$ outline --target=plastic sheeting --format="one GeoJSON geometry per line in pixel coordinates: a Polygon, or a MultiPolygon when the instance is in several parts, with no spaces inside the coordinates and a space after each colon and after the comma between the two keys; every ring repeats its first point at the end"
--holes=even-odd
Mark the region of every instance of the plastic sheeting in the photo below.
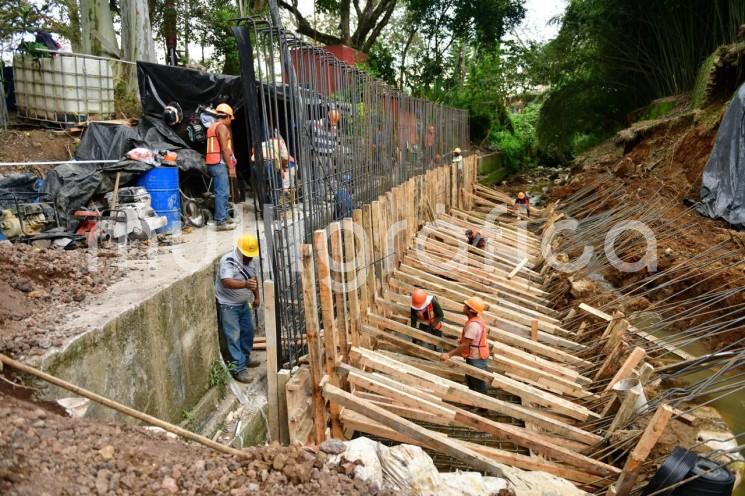
{"type": "Polygon", "coordinates": [[[716,142],[703,174],[701,193],[702,204],[696,209],[703,215],[724,220],[737,229],[745,229],[745,85],[742,85],[731,103],[724,117],[717,136],[716,142]]]}
{"type": "Polygon", "coordinates": [[[153,116],[160,116],[165,106],[172,101],[177,101],[181,106],[185,115],[192,113],[200,106],[209,106],[213,107],[222,102],[229,102],[236,112],[243,104],[243,94],[239,76],[218,75],[189,69],[143,62],[138,62],[137,66],[140,97],[144,113],[153,116]]]}

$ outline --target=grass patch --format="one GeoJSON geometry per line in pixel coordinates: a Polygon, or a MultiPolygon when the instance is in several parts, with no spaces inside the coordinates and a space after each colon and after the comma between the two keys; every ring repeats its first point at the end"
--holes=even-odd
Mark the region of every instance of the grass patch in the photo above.
{"type": "Polygon", "coordinates": [[[692,102],[693,108],[701,108],[705,103],[706,91],[711,74],[714,67],[714,63],[717,57],[718,50],[713,53],[704,61],[699,70],[695,85],[692,94],[692,102]]]}
{"type": "Polygon", "coordinates": [[[217,359],[212,362],[209,374],[209,387],[218,387],[220,391],[221,396],[225,395],[227,385],[235,368],[233,363],[226,364],[221,360],[217,359]]]}
{"type": "Polygon", "coordinates": [[[642,117],[641,120],[656,120],[661,118],[671,113],[675,107],[675,101],[664,101],[660,102],[651,104],[647,110],[642,117]]]}

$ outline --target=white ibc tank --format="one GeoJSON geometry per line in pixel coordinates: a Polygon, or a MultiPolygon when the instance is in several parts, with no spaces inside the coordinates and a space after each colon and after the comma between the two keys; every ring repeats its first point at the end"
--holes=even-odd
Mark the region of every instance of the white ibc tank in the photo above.
{"type": "Polygon", "coordinates": [[[56,54],[49,57],[35,58],[28,54],[18,53],[14,58],[14,77],[18,116],[39,120],[61,123],[74,123],[89,120],[110,118],[114,113],[114,87],[112,64],[109,60],[77,54],[56,54]]]}

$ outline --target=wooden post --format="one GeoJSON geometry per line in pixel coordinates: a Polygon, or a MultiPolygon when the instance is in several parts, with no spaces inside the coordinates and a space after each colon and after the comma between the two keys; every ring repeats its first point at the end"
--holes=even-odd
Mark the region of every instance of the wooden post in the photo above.
{"type": "Polygon", "coordinates": [[[264,298],[263,302],[264,310],[264,322],[266,337],[267,375],[267,404],[268,413],[267,417],[269,434],[271,441],[279,441],[280,437],[279,418],[280,419],[278,398],[279,399],[277,378],[278,366],[277,360],[278,354],[275,303],[274,283],[270,280],[266,280],[263,284],[264,298]]]}
{"type": "Polygon", "coordinates": [[[638,443],[629,456],[622,472],[615,486],[616,496],[627,496],[633,487],[639,475],[641,466],[647,458],[661,436],[669,421],[673,413],[673,409],[665,404],[660,405],[644,431],[638,443]]]}
{"type": "Polygon", "coordinates": [[[654,372],[654,368],[651,364],[647,363],[643,363],[640,367],[639,376],[639,380],[642,386],[646,385],[654,372]]]}
{"type": "Polygon", "coordinates": [[[0,363],[24,373],[32,375],[75,394],[89,399],[121,413],[137,419],[150,425],[156,426],[181,437],[201,444],[215,450],[232,456],[253,458],[254,454],[223,445],[203,436],[191,432],[187,430],[144,413],[75,385],[0,354],[0,363]]]}
{"type": "Polygon", "coordinates": [[[625,393],[626,395],[619,408],[607,432],[608,436],[623,425],[625,425],[635,412],[635,405],[640,393],[630,390],[625,393]]]}
{"type": "Polygon", "coordinates": [[[606,387],[604,391],[609,391],[618,382],[628,377],[633,370],[646,355],[646,351],[640,347],[636,347],[632,352],[618,371],[606,387]]]}
{"type": "Polygon", "coordinates": [[[347,266],[345,277],[346,285],[345,287],[346,291],[345,297],[348,299],[350,315],[349,324],[351,345],[355,347],[359,345],[360,307],[360,301],[358,297],[358,287],[360,282],[357,271],[354,226],[354,221],[350,218],[343,219],[344,247],[344,262],[347,266]]]}
{"type": "Polygon", "coordinates": [[[346,279],[343,267],[344,260],[343,257],[341,223],[334,222],[329,225],[329,234],[331,238],[331,260],[333,260],[335,267],[334,274],[336,314],[336,320],[338,332],[339,347],[345,362],[348,355],[348,331],[349,323],[348,314],[346,306],[346,279]]]}
{"type": "Polygon", "coordinates": [[[374,243],[372,204],[364,204],[362,210],[362,217],[363,227],[366,236],[365,243],[365,253],[367,273],[367,294],[366,298],[368,305],[366,308],[372,308],[375,302],[376,288],[375,289],[376,277],[376,265],[374,243]]]}
{"type": "Polygon", "coordinates": [[[373,249],[373,264],[375,276],[375,296],[376,298],[381,295],[383,276],[383,254],[381,240],[381,227],[380,223],[381,215],[381,206],[379,201],[373,201],[371,204],[371,214],[372,226],[371,241],[373,249]]]}
{"type": "Polygon", "coordinates": [[[277,377],[278,399],[279,409],[279,439],[282,445],[288,445],[290,441],[289,438],[289,432],[288,415],[286,386],[291,377],[291,372],[287,369],[283,369],[278,372],[277,377]]]}
{"type": "Polygon", "coordinates": [[[538,321],[534,319],[531,322],[531,340],[537,342],[538,340],[538,321]]]}
{"type": "Polygon", "coordinates": [[[307,340],[309,352],[313,405],[314,431],[316,444],[322,443],[325,439],[325,433],[326,417],[323,398],[321,392],[320,385],[322,374],[321,351],[319,339],[320,325],[319,327],[315,276],[311,244],[302,245],[301,250],[303,270],[302,274],[304,309],[307,340]]]}
{"type": "MultiPolygon", "coordinates": [[[[339,387],[341,383],[336,372],[337,356],[337,331],[334,318],[333,300],[326,231],[321,229],[314,232],[314,246],[316,257],[316,266],[319,285],[320,300],[324,334],[324,344],[325,370],[332,385],[339,387]]],[[[343,439],[343,433],[339,418],[340,409],[338,404],[330,402],[331,420],[331,433],[334,438],[343,439]]]]}

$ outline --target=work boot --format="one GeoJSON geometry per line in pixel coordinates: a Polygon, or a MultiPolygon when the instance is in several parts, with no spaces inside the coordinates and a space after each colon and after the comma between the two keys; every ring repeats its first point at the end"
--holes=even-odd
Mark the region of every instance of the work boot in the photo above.
{"type": "Polygon", "coordinates": [[[249,360],[246,365],[249,368],[255,368],[260,366],[261,364],[259,361],[255,360],[249,360]]]}
{"type": "Polygon", "coordinates": [[[216,230],[219,231],[228,231],[233,230],[236,228],[236,224],[230,223],[225,222],[216,226],[216,230]]]}
{"type": "Polygon", "coordinates": [[[247,384],[252,382],[254,378],[249,374],[248,370],[243,370],[234,376],[235,380],[239,382],[247,384]]]}

